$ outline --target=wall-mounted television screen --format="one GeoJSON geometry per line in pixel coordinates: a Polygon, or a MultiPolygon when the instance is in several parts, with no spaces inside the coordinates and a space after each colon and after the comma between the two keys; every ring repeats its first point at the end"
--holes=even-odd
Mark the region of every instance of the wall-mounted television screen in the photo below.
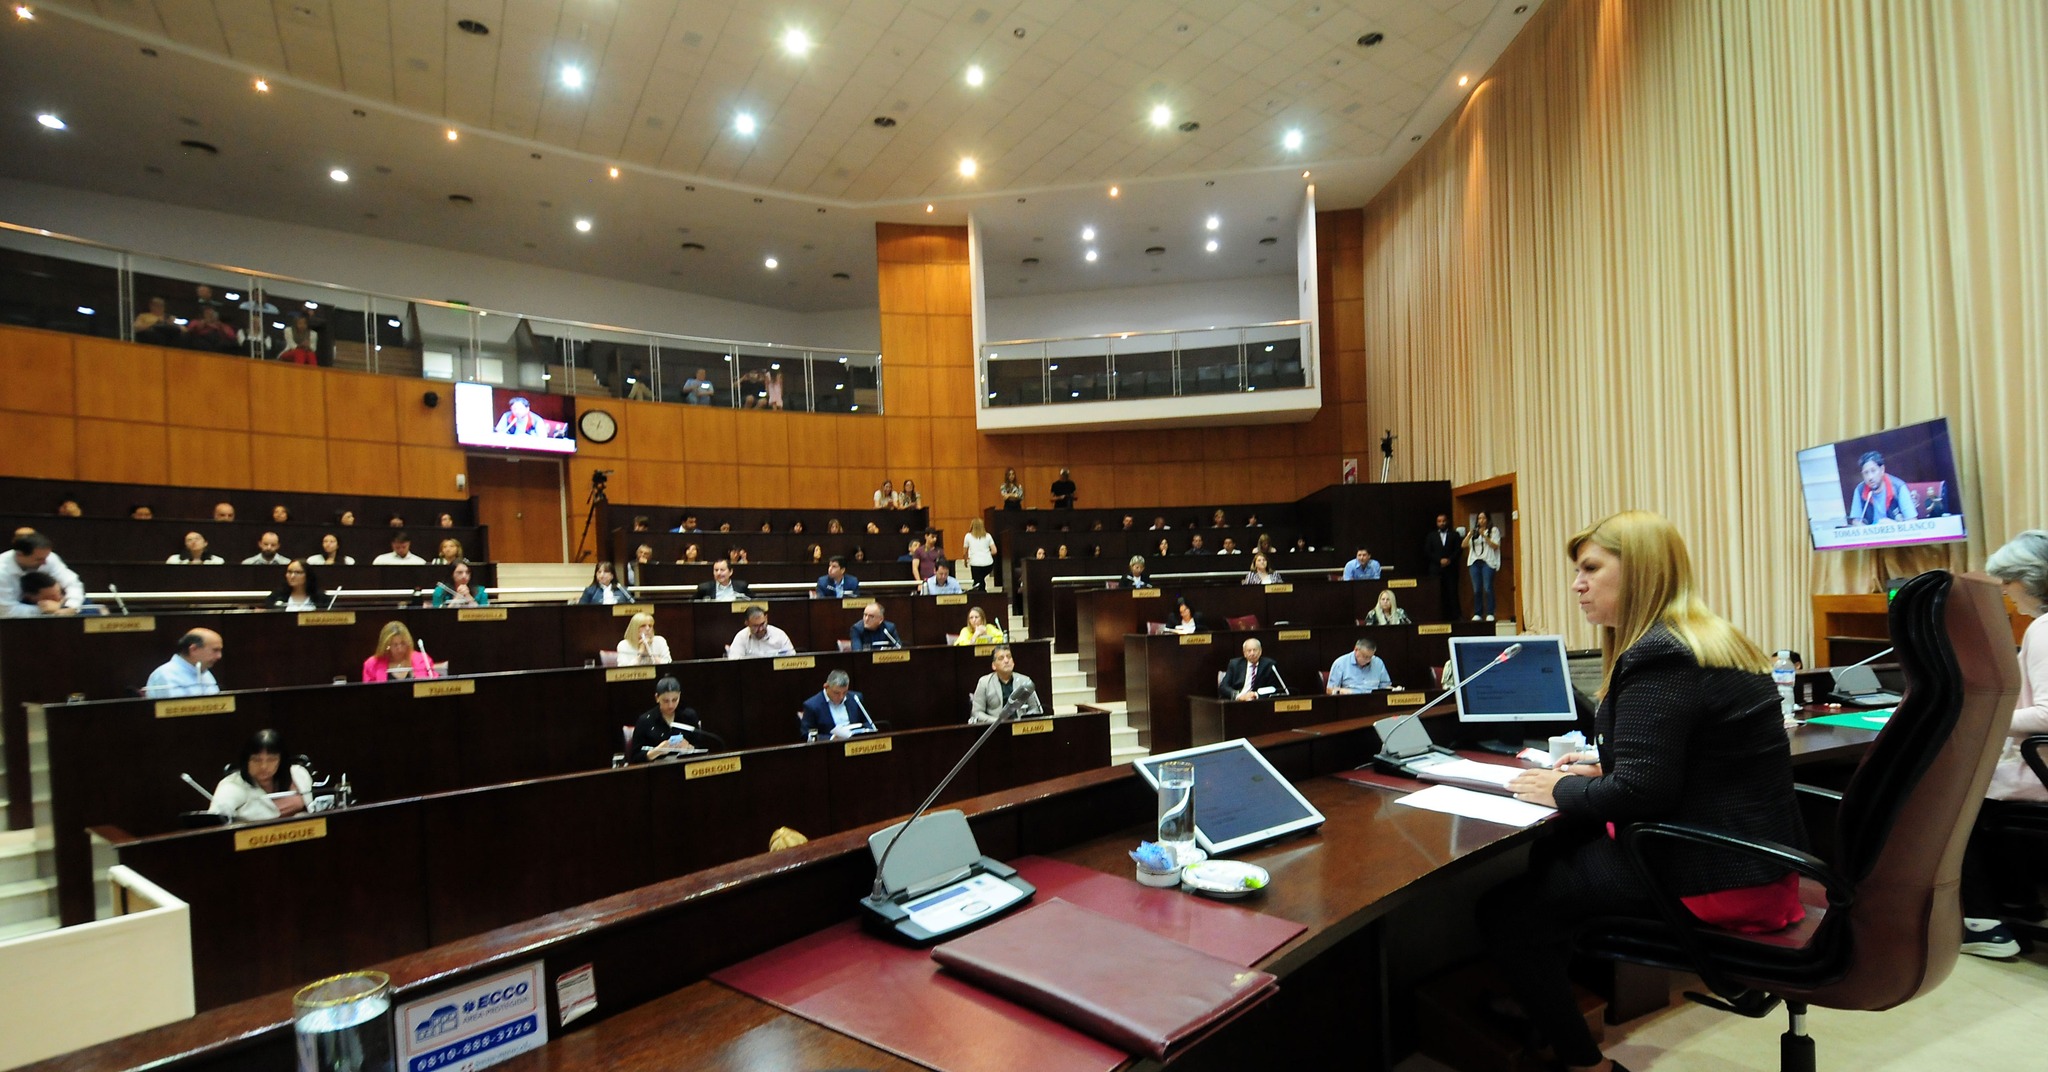
{"type": "Polygon", "coordinates": [[[1797,456],[1812,543],[1816,550],[1864,549],[1961,540],[1968,535],[1947,419],[1943,418],[1801,450],[1797,456]]]}
{"type": "Polygon", "coordinates": [[[577,450],[569,398],[479,383],[459,382],[454,387],[457,440],[462,446],[572,454],[577,450]]]}

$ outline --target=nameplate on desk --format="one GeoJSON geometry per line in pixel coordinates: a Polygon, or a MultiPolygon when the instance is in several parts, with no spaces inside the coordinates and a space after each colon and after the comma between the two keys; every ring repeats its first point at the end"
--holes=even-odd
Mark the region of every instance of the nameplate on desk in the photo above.
{"type": "Polygon", "coordinates": [[[787,670],[810,669],[815,667],[815,656],[793,656],[791,657],[777,657],[773,663],[773,669],[779,671],[787,670]]]}
{"type": "Polygon", "coordinates": [[[646,603],[630,603],[628,604],[615,604],[612,608],[612,617],[629,617],[641,613],[654,613],[654,605],[646,603]]]}
{"type": "Polygon", "coordinates": [[[759,608],[765,612],[769,609],[766,601],[754,600],[743,601],[736,600],[728,604],[732,613],[743,614],[752,609],[759,608]]]}
{"type": "Polygon", "coordinates": [[[847,742],[844,746],[844,754],[848,757],[885,753],[893,750],[893,737],[882,737],[881,738],[847,742]]]}
{"type": "Polygon", "coordinates": [[[1417,580],[1414,578],[1400,578],[1387,580],[1386,588],[1413,588],[1417,586],[1417,580]]]}
{"type": "Polygon", "coordinates": [[[935,597],[935,604],[942,606],[966,604],[968,597],[964,594],[948,594],[935,597]]]}
{"type": "Polygon", "coordinates": [[[1200,645],[1207,645],[1211,643],[1211,635],[1204,633],[1180,634],[1178,642],[1181,646],[1200,645]]]}
{"type": "Polygon", "coordinates": [[[689,780],[736,773],[742,769],[742,758],[735,755],[685,764],[685,779],[689,780]]]}
{"type": "Polygon", "coordinates": [[[1453,627],[1447,623],[1434,623],[1432,624],[1424,624],[1417,626],[1418,635],[1450,635],[1453,627]]]}
{"type": "Polygon", "coordinates": [[[487,621],[505,621],[508,616],[508,610],[504,608],[478,608],[458,610],[458,622],[487,621]]]}
{"type": "Polygon", "coordinates": [[[1055,728],[1050,718],[1036,718],[1031,720],[1012,723],[1011,732],[1012,737],[1049,733],[1055,728]]]}
{"type": "Polygon", "coordinates": [[[1274,710],[1281,713],[1309,711],[1313,709],[1313,700],[1308,698],[1300,698],[1275,701],[1274,710]]]}
{"type": "Polygon", "coordinates": [[[1421,692],[1389,692],[1387,701],[1390,706],[1419,706],[1425,702],[1425,694],[1421,692]]]}
{"type": "Polygon", "coordinates": [[[413,698],[430,698],[474,694],[477,683],[470,678],[460,680],[441,680],[416,682],[413,687],[413,698]]]}
{"type": "Polygon", "coordinates": [[[656,666],[635,666],[633,667],[619,667],[607,668],[605,672],[605,679],[608,683],[627,681],[654,680],[656,676],[656,666]]]}
{"type": "Polygon", "coordinates": [[[911,652],[904,650],[893,650],[891,651],[881,651],[873,653],[872,663],[876,664],[891,663],[903,663],[911,660],[911,652]]]}
{"type": "Polygon", "coordinates": [[[150,632],[155,629],[155,617],[146,616],[100,616],[85,619],[82,624],[84,633],[89,634],[150,632]]]}
{"type": "Polygon", "coordinates": [[[847,597],[841,599],[841,605],[842,609],[863,609],[871,600],[865,597],[847,597]]]}
{"type": "Polygon", "coordinates": [[[1160,590],[1156,588],[1132,589],[1129,594],[1132,599],[1153,599],[1160,598],[1161,594],[1160,590]]]}
{"type": "Polygon", "coordinates": [[[322,817],[298,822],[236,831],[234,838],[234,847],[236,852],[272,847],[324,838],[327,832],[327,820],[322,817]]]}
{"type": "Polygon", "coordinates": [[[1274,594],[1291,593],[1294,589],[1293,583],[1272,583],[1264,586],[1264,591],[1269,594],[1274,594]]]}
{"type": "Polygon", "coordinates": [[[356,613],[351,611],[319,611],[315,612],[302,612],[297,615],[297,625],[304,627],[317,626],[353,626],[356,622],[356,613]]]}
{"type": "Polygon", "coordinates": [[[158,701],[155,706],[155,718],[165,718],[232,713],[236,710],[235,696],[211,696],[202,698],[158,701]]]}
{"type": "Polygon", "coordinates": [[[1311,639],[1311,631],[1303,629],[1279,631],[1276,637],[1277,641],[1303,641],[1311,639]]]}

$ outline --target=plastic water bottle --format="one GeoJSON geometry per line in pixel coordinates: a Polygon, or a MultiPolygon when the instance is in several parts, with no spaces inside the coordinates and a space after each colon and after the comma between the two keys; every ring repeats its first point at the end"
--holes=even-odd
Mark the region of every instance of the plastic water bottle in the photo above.
{"type": "Polygon", "coordinates": [[[1777,688],[1781,701],[1781,713],[1787,725],[1794,724],[1797,705],[1794,696],[1794,690],[1796,679],[1796,670],[1791,660],[1789,651],[1780,650],[1775,655],[1771,671],[1773,681],[1777,688]]]}

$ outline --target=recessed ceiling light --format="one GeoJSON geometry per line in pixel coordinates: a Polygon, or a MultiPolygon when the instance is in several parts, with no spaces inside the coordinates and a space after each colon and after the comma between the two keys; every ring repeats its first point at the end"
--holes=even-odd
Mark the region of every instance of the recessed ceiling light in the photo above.
{"type": "Polygon", "coordinates": [[[1464,75],[1459,78],[1457,85],[1460,87],[1464,87],[1470,84],[1470,75],[1464,75]]]}
{"type": "Polygon", "coordinates": [[[453,142],[459,140],[459,132],[451,128],[445,132],[446,140],[453,142]]]}
{"type": "Polygon", "coordinates": [[[1192,133],[1198,131],[1200,127],[1199,122],[1193,121],[1187,121],[1180,124],[1178,128],[1182,133],[1192,133]]]}
{"type": "Polygon", "coordinates": [[[1163,104],[1158,104],[1151,109],[1149,117],[1152,125],[1156,128],[1165,128],[1171,123],[1172,115],[1170,108],[1163,104]]]}
{"type": "Polygon", "coordinates": [[[362,109],[358,108],[356,109],[352,109],[351,116],[358,118],[367,118],[367,112],[362,109]]]}
{"type": "Polygon", "coordinates": [[[1095,262],[1098,258],[1097,251],[1090,249],[1085,252],[1084,259],[1088,262],[1095,262]]]}
{"type": "Polygon", "coordinates": [[[771,270],[779,268],[779,261],[774,256],[770,256],[764,259],[764,267],[771,270]]]}
{"type": "Polygon", "coordinates": [[[31,21],[35,18],[35,14],[30,6],[26,4],[18,4],[13,9],[14,13],[18,19],[26,21],[31,21]]]}
{"type": "Polygon", "coordinates": [[[574,221],[574,227],[578,232],[587,233],[591,231],[593,224],[589,219],[580,218],[574,221]]]}
{"type": "Polygon", "coordinates": [[[257,92],[269,92],[270,87],[266,79],[260,78],[254,79],[254,87],[257,92]]]}
{"type": "Polygon", "coordinates": [[[693,242],[686,242],[681,244],[680,249],[687,251],[704,251],[706,247],[701,243],[693,242]]]}
{"type": "Polygon", "coordinates": [[[458,29],[466,33],[479,36],[484,36],[490,33],[489,27],[482,22],[472,19],[461,19],[456,24],[458,29]]]}
{"type": "Polygon", "coordinates": [[[1209,252],[1216,252],[1220,246],[1216,239],[1209,239],[1205,245],[1205,249],[1209,252]]]}
{"type": "Polygon", "coordinates": [[[227,301],[239,301],[242,296],[239,292],[225,292],[223,296],[227,301]]]}
{"type": "Polygon", "coordinates": [[[402,327],[402,322],[395,318],[387,318],[387,324],[389,327],[396,328],[402,327]]]}
{"type": "Polygon", "coordinates": [[[928,215],[935,211],[935,205],[928,203],[925,207],[925,211],[928,215]]]}
{"type": "Polygon", "coordinates": [[[332,181],[339,183],[346,183],[349,179],[349,175],[344,169],[338,168],[330,169],[329,176],[332,181]]]}
{"type": "Polygon", "coordinates": [[[734,118],[734,128],[737,133],[743,136],[751,136],[757,131],[757,123],[754,117],[749,113],[741,112],[734,118]]]}
{"type": "Polygon", "coordinates": [[[474,203],[474,198],[469,195],[458,193],[447,195],[447,200],[452,203],[459,205],[469,205],[474,203]]]}
{"type": "Polygon", "coordinates": [[[978,164],[973,157],[963,157],[959,163],[958,168],[960,176],[970,178],[975,176],[978,171],[978,164]]]}
{"type": "Polygon", "coordinates": [[[1258,240],[1260,245],[1265,245],[1269,246],[1277,244],[1277,236],[1267,236],[1258,240]]]}
{"type": "Polygon", "coordinates": [[[91,307],[82,305],[75,308],[80,315],[88,316],[92,316],[96,314],[96,310],[91,307]]]}
{"type": "Polygon", "coordinates": [[[969,86],[978,87],[985,83],[985,70],[979,65],[970,65],[965,71],[965,80],[969,86]]]}
{"type": "Polygon", "coordinates": [[[1089,227],[1084,227],[1081,232],[1081,236],[1084,241],[1093,241],[1096,236],[1096,230],[1091,226],[1089,227]]]}
{"type": "Polygon", "coordinates": [[[1120,196],[1120,187],[1112,185],[1109,189],[1108,196],[1112,198],[1116,198],[1120,196]]]}
{"type": "Polygon", "coordinates": [[[846,281],[851,279],[850,273],[845,272],[835,272],[830,276],[836,280],[846,281]]]}
{"type": "Polygon", "coordinates": [[[781,39],[781,43],[786,53],[792,56],[801,57],[806,56],[814,44],[806,32],[798,28],[791,28],[786,30],[781,39]]]}
{"type": "Polygon", "coordinates": [[[1205,226],[1207,230],[1214,231],[1220,229],[1220,218],[1213,215],[1207,218],[1205,222],[1205,226]]]}
{"type": "Polygon", "coordinates": [[[40,113],[36,118],[39,123],[46,128],[54,130],[67,130],[67,124],[59,117],[52,113],[40,113]]]}
{"type": "Polygon", "coordinates": [[[314,310],[318,308],[318,303],[313,301],[308,300],[303,302],[304,307],[309,310],[314,310]]]}
{"type": "Polygon", "coordinates": [[[1164,246],[1152,246],[1146,248],[1144,252],[1147,256],[1157,256],[1162,255],[1166,252],[1164,246]]]}
{"type": "Polygon", "coordinates": [[[1381,43],[1384,39],[1384,34],[1376,31],[1362,35],[1358,38],[1356,43],[1362,47],[1371,47],[1381,43]]]}
{"type": "Polygon", "coordinates": [[[1298,129],[1290,129],[1283,136],[1283,147],[1290,151],[1300,150],[1304,141],[1303,133],[1298,129]]]}
{"type": "Polygon", "coordinates": [[[585,75],[580,67],[570,64],[564,64],[560,70],[560,80],[563,86],[570,89],[578,89],[583,87],[585,80],[585,75]]]}
{"type": "Polygon", "coordinates": [[[1301,178],[1307,179],[1311,177],[1311,171],[1305,170],[1302,174],[1301,178]]]}
{"type": "Polygon", "coordinates": [[[620,177],[620,170],[615,166],[608,168],[609,178],[616,179],[620,177]]]}

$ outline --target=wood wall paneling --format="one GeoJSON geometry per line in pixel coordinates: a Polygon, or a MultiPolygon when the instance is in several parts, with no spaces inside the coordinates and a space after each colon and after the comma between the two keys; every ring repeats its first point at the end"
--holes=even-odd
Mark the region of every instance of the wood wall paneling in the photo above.
{"type": "MultiPolygon", "coordinates": [[[[249,436],[250,448],[250,486],[255,488],[317,492],[329,492],[329,463],[325,440],[319,438],[253,433],[249,436]]],[[[304,394],[317,401],[320,391],[312,390],[304,394]]]]}
{"type": "Polygon", "coordinates": [[[86,480],[113,482],[161,484],[169,482],[168,445],[165,426],[160,424],[81,418],[76,423],[77,477],[86,480]]]}
{"type": "Polygon", "coordinates": [[[684,459],[684,410],[689,408],[667,402],[609,402],[604,408],[615,415],[622,427],[619,435],[608,444],[580,443],[579,452],[588,447],[591,454],[612,455],[618,445],[623,444],[625,456],[637,461],[675,462],[684,459]]]}
{"type": "Polygon", "coordinates": [[[246,358],[186,351],[166,351],[164,359],[166,402],[165,416],[170,424],[190,427],[246,431],[249,427],[249,370],[255,363],[246,358]]]}
{"type": "Polygon", "coordinates": [[[328,374],[316,368],[286,363],[250,362],[247,372],[248,398],[248,426],[253,431],[304,437],[323,435],[326,427],[326,398],[324,382],[328,374]]]}
{"type": "Polygon", "coordinates": [[[250,488],[252,474],[250,437],[246,431],[171,426],[167,431],[168,475],[166,483],[189,486],[211,485],[229,488],[250,488]]]}
{"type": "Polygon", "coordinates": [[[0,475],[57,479],[76,479],[78,475],[74,419],[66,413],[61,415],[8,412],[0,417],[17,442],[15,449],[0,452],[0,475]]]}
{"type": "Polygon", "coordinates": [[[0,382],[6,383],[5,404],[16,411],[69,415],[75,410],[75,375],[72,337],[52,332],[24,329],[0,329],[0,382]]]}
{"type": "Polygon", "coordinates": [[[165,417],[164,365],[167,351],[157,347],[81,338],[74,341],[75,398],[78,416],[163,424],[165,417]]]}
{"type": "MultiPolygon", "coordinates": [[[[382,377],[389,384],[398,442],[425,447],[437,447],[456,450],[452,385],[404,378],[382,377]],[[429,391],[437,397],[437,403],[430,408],[424,400],[429,391]]],[[[448,482],[443,490],[434,492],[432,497],[447,497],[456,494],[448,482]]],[[[459,459],[455,471],[461,471],[459,459]]]]}
{"type": "MultiPolygon", "coordinates": [[[[392,379],[372,374],[328,369],[321,382],[325,398],[327,437],[333,441],[367,441],[388,444],[397,440],[396,398],[392,379]]],[[[338,466],[331,469],[338,489],[355,490],[343,484],[344,475],[338,466]]],[[[336,455],[330,450],[331,464],[336,455]]]]}
{"type": "MultiPolygon", "coordinates": [[[[736,464],[742,460],[736,442],[738,411],[712,406],[687,407],[684,418],[684,458],[693,463],[715,463],[736,464]]],[[[706,506],[736,501],[706,499],[706,506]]]]}

